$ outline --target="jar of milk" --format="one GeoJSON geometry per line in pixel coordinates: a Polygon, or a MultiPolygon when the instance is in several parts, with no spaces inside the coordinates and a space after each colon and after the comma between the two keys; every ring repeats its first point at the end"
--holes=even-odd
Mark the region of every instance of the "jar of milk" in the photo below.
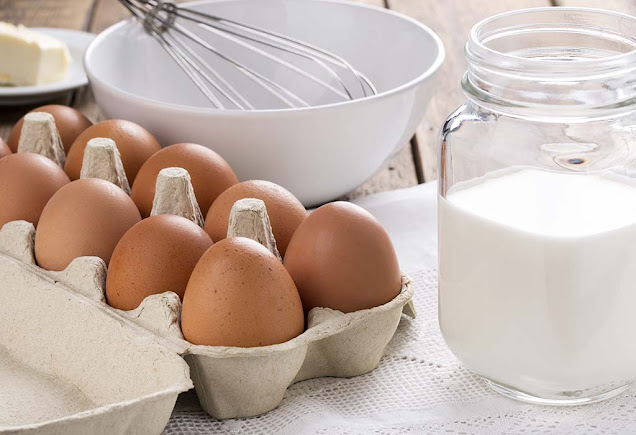
{"type": "Polygon", "coordinates": [[[517,399],[542,404],[581,404],[601,400],[622,392],[636,380],[636,18],[607,11],[571,8],[543,8],[509,12],[486,20],[474,26],[465,49],[469,68],[461,84],[468,100],[443,125],[440,143],[439,209],[439,310],[441,330],[450,349],[467,368],[484,378],[495,390],[517,399]]]}

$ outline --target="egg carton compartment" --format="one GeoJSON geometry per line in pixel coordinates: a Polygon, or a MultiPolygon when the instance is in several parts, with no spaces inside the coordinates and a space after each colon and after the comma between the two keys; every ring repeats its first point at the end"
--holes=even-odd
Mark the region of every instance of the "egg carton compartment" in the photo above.
{"type": "MultiPolygon", "coordinates": [[[[218,419],[255,416],[273,409],[280,404],[288,387],[295,382],[318,377],[351,377],[367,373],[376,368],[388,343],[394,334],[403,312],[411,316],[415,315],[412,305],[413,287],[409,278],[403,275],[401,292],[391,301],[378,307],[350,313],[344,313],[326,308],[315,308],[308,313],[308,329],[297,337],[285,343],[254,348],[218,347],[194,345],[184,340],[180,327],[180,299],[172,292],[147,297],[137,309],[130,311],[119,311],[107,305],[104,298],[106,266],[100,258],[81,257],[74,260],[63,272],[52,272],[41,269],[35,263],[33,245],[35,230],[30,223],[17,221],[6,224],[0,231],[0,276],[4,275],[0,296],[10,301],[13,293],[30,292],[30,303],[24,302],[20,310],[12,310],[7,302],[2,308],[12,315],[3,317],[6,331],[18,331],[28,319],[33,325],[30,331],[18,332],[2,341],[1,346],[9,339],[13,347],[27,349],[35,342],[45,341],[61,349],[68,345],[75,357],[83,361],[99,358],[105,350],[97,345],[72,348],[72,343],[82,338],[77,337],[70,341],[41,323],[38,308],[29,313],[28,308],[44,306],[51,311],[51,323],[58,312],[67,329],[74,329],[79,334],[107,333],[106,323],[119,325],[131,335],[130,343],[122,339],[110,356],[123,364],[135,362],[129,354],[144,351],[136,341],[162,343],[164,352],[183,356],[190,368],[190,373],[203,410],[218,419]],[[64,315],[56,307],[55,297],[73,301],[64,315]],[[83,311],[82,304],[91,307],[90,311],[83,311]]],[[[129,375],[122,384],[136,388],[137,379],[129,375]]],[[[116,385],[123,379],[105,380],[103,374],[91,374],[116,385]]],[[[156,387],[165,385],[166,379],[156,378],[156,387]]],[[[187,384],[182,383],[180,392],[188,389],[187,384]]],[[[165,424],[170,412],[162,419],[157,419],[165,424]]]]}
{"type": "Polygon", "coordinates": [[[189,367],[175,352],[161,343],[154,334],[105,308],[103,303],[70,288],[83,289],[88,294],[102,285],[106,268],[101,260],[93,258],[78,258],[65,272],[49,274],[36,267],[33,260],[33,224],[18,221],[7,224],[0,232],[0,401],[0,434],[124,434],[159,434],[165,427],[179,394],[192,388],[189,367]]]}
{"type": "Polygon", "coordinates": [[[255,348],[218,347],[189,345],[183,356],[190,365],[195,388],[203,409],[215,418],[221,419],[254,416],[276,408],[282,400],[286,390],[292,383],[319,377],[351,377],[368,373],[377,367],[387,345],[397,329],[403,310],[409,314],[414,315],[410,301],[413,295],[413,286],[408,278],[404,275],[400,294],[390,302],[381,306],[351,313],[344,313],[326,308],[315,308],[309,313],[307,330],[297,337],[285,343],[255,348]]]}

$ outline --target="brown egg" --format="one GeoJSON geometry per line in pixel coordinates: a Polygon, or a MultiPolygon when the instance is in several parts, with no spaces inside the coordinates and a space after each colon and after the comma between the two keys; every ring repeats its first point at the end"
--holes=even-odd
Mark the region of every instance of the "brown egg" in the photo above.
{"type": "Polygon", "coordinates": [[[146,161],[138,173],[132,188],[132,198],[137,205],[143,218],[149,216],[152,209],[157,175],[162,169],[170,167],[179,167],[187,170],[191,177],[193,187],[200,209],[205,213],[217,197],[228,188],[238,183],[238,179],[231,168],[225,160],[215,152],[203,146],[189,143],[182,143],[169,146],[156,153],[146,161]]]}
{"type": "MultiPolygon", "coordinates": [[[[62,105],[45,105],[32,110],[32,112],[45,112],[49,113],[54,117],[56,126],[59,132],[66,153],[68,153],[71,146],[75,140],[81,133],[92,125],[91,121],[80,112],[74,108],[62,105]]],[[[8,140],[8,144],[12,151],[16,153],[20,137],[24,118],[23,116],[15,125],[12,130],[8,140]]]]}
{"type": "Polygon", "coordinates": [[[280,261],[259,243],[247,238],[229,238],[213,245],[202,257],[192,273],[185,292],[182,310],[182,328],[185,338],[193,344],[216,346],[254,347],[270,345],[285,342],[301,334],[304,328],[304,319],[302,305],[293,281],[280,261]]]}
{"type": "Polygon", "coordinates": [[[142,127],[132,122],[123,120],[108,120],[96,124],[90,127],[77,137],[68,153],[64,169],[72,180],[79,179],[85,148],[89,140],[98,137],[110,138],[114,141],[121,155],[123,164],[129,183],[132,185],[140,168],[149,157],[162,148],[152,135],[142,127]]]}
{"type": "Polygon", "coordinates": [[[1,138],[0,139],[0,159],[10,154],[12,154],[12,151],[8,146],[5,141],[1,138]]]}
{"type": "Polygon", "coordinates": [[[122,310],[131,310],[137,308],[146,297],[155,294],[159,294],[169,291],[175,292],[182,299],[192,271],[203,254],[212,246],[213,242],[205,231],[191,221],[182,217],[164,214],[149,217],[136,224],[125,233],[118,243],[110,260],[106,285],[106,296],[109,305],[122,310]]]}
{"type": "Polygon", "coordinates": [[[229,215],[233,205],[238,199],[251,198],[261,199],[265,203],[280,254],[284,256],[289,242],[293,234],[306,217],[308,213],[298,199],[287,190],[276,184],[267,181],[253,180],[236,184],[225,191],[214,201],[207,214],[205,222],[205,229],[215,242],[224,239],[227,235],[229,215]]]}
{"type": "Polygon", "coordinates": [[[101,258],[108,264],[115,246],[128,229],[141,220],[139,213],[134,203],[124,191],[112,183],[99,179],[82,179],[70,183],[58,191],[47,203],[42,213],[35,237],[35,252],[37,263],[44,269],[57,271],[65,269],[73,259],[82,256],[96,256],[101,258]]]}
{"type": "Polygon", "coordinates": [[[315,307],[326,307],[344,312],[350,312],[374,307],[389,302],[399,294],[401,287],[401,275],[396,255],[389,236],[377,220],[369,213],[356,205],[342,201],[325,205],[317,209],[300,225],[289,244],[284,260],[284,264],[295,282],[299,292],[306,312],[315,307]]]}
{"type": "Polygon", "coordinates": [[[32,223],[37,226],[43,209],[51,197],[62,187],[71,181],[60,167],[51,160],[38,154],[25,153],[12,154],[0,159],[0,227],[9,222],[16,220],[24,220],[32,223]]]}

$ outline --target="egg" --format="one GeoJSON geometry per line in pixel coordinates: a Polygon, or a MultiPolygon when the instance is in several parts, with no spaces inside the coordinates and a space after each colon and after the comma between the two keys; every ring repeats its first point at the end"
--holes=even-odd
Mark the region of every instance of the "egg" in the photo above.
{"type": "Polygon", "coordinates": [[[190,175],[195,195],[199,206],[204,212],[208,210],[215,199],[228,188],[238,183],[238,179],[229,165],[220,155],[206,147],[190,143],[180,143],[165,148],[156,153],[145,162],[137,175],[132,190],[132,198],[137,205],[143,217],[149,216],[152,209],[157,176],[162,169],[170,167],[179,167],[187,170],[190,175]]]}
{"type": "Polygon", "coordinates": [[[61,188],[71,181],[60,167],[51,160],[38,154],[27,153],[9,154],[0,160],[0,227],[9,222],[16,220],[24,220],[32,223],[37,226],[42,212],[49,199],[61,188]]]}
{"type": "MultiPolygon", "coordinates": [[[[30,112],[45,112],[49,113],[53,116],[63,144],[66,154],[75,140],[81,133],[92,125],[92,122],[80,112],[74,108],[62,105],[46,105],[33,110],[30,112]]],[[[21,134],[24,117],[22,117],[15,125],[12,130],[7,143],[13,152],[17,151],[19,140],[21,134]]]]}
{"type": "Polygon", "coordinates": [[[213,245],[200,259],[191,276],[186,289],[182,309],[182,329],[185,338],[193,344],[215,346],[252,347],[272,345],[285,342],[301,334],[304,329],[304,315],[299,295],[293,281],[280,261],[267,249],[259,243],[247,238],[238,237],[225,239],[213,245]]]}
{"type": "Polygon", "coordinates": [[[1,137],[0,140],[0,159],[10,154],[12,154],[12,151],[7,144],[1,137]]]}
{"type": "Polygon", "coordinates": [[[292,277],[299,291],[305,311],[309,312],[313,307],[326,307],[346,313],[374,307],[387,303],[397,296],[401,289],[401,274],[396,254],[388,234],[377,220],[368,212],[356,205],[341,201],[325,205],[317,209],[300,225],[289,244],[284,260],[284,264],[292,277]]]}
{"type": "Polygon", "coordinates": [[[265,203],[280,254],[285,255],[288,243],[296,230],[306,217],[307,213],[300,201],[291,193],[279,185],[267,181],[253,180],[234,185],[221,194],[214,202],[207,213],[205,224],[205,229],[215,242],[224,239],[227,234],[229,216],[232,207],[237,200],[247,198],[261,199],[265,203]]]}
{"type": "Polygon", "coordinates": [[[77,137],[68,153],[64,169],[72,180],[79,179],[83,160],[84,151],[89,140],[98,137],[110,138],[114,141],[121,155],[123,164],[129,183],[132,185],[139,170],[146,160],[161,148],[155,138],[144,128],[132,122],[123,120],[108,120],[96,124],[88,128],[77,137]]]}
{"type": "Polygon", "coordinates": [[[155,294],[159,294],[169,291],[176,292],[182,300],[190,276],[195,266],[203,254],[211,247],[213,242],[205,231],[190,220],[174,215],[157,215],[145,219],[131,227],[119,241],[110,260],[106,284],[106,297],[109,305],[122,310],[131,310],[137,308],[146,297],[155,294]]]}
{"type": "Polygon", "coordinates": [[[116,245],[129,228],[141,220],[140,214],[131,198],[121,189],[112,183],[99,179],[81,179],[69,183],[54,194],[44,208],[35,236],[35,254],[37,263],[44,269],[57,271],[65,269],[73,259],[82,256],[98,256],[108,264],[116,245]]]}

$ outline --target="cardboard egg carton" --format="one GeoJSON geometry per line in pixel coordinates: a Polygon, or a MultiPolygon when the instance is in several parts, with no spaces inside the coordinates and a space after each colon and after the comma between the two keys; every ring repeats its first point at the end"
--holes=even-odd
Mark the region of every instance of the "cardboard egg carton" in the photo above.
{"type": "MultiPolygon", "coordinates": [[[[396,330],[402,314],[416,316],[412,305],[413,287],[409,278],[403,275],[401,291],[392,301],[377,307],[350,313],[344,313],[326,308],[313,308],[308,315],[306,332],[284,343],[269,346],[246,348],[194,345],[184,340],[180,326],[181,303],[177,294],[170,292],[147,297],[137,309],[130,311],[117,310],[106,304],[105,287],[107,267],[98,257],[78,257],[62,272],[53,272],[37,267],[34,254],[35,227],[27,222],[17,221],[6,224],[0,231],[0,313],[4,313],[0,325],[0,351],[4,347],[21,356],[34,350],[37,342],[46,342],[27,363],[36,369],[38,358],[49,359],[48,355],[70,353],[79,361],[98,357],[103,350],[97,337],[107,333],[109,343],[113,343],[120,332],[125,331],[127,337],[108,358],[116,358],[125,369],[130,355],[149,347],[167,357],[181,376],[158,373],[157,361],[140,358],[158,376],[154,385],[158,391],[171,391],[163,402],[146,393],[127,398],[125,404],[111,402],[108,409],[97,408],[63,417],[57,421],[72,425],[86,417],[84,432],[124,433],[130,426],[122,426],[123,415],[128,424],[136,424],[134,433],[158,433],[168,419],[177,394],[194,386],[203,410],[218,419],[255,416],[273,409],[280,404],[288,387],[295,382],[318,377],[350,377],[368,373],[377,367],[386,347],[396,330]],[[57,321],[73,331],[72,338],[53,333],[57,321]],[[100,412],[118,417],[98,423],[90,418],[100,412]],[[187,362],[186,368],[176,369],[174,358],[187,362]],[[30,327],[22,333],[19,328],[28,321],[30,327]],[[13,293],[30,296],[24,299],[15,297],[13,293]]],[[[203,219],[194,196],[189,174],[182,168],[166,168],[158,176],[152,214],[170,213],[182,216],[202,226],[203,219]]],[[[236,202],[230,216],[228,235],[249,237],[261,243],[280,259],[264,203],[254,198],[236,202]]],[[[116,146],[110,140],[92,139],[87,146],[81,176],[107,179],[125,189],[129,188],[116,146]]],[[[95,370],[82,371],[83,365],[73,364],[68,369],[59,364],[42,371],[58,375],[83,392],[87,373],[94,377],[91,381],[109,389],[121,387],[133,390],[137,380],[130,373],[120,380],[95,370]]],[[[0,433],[4,433],[2,426],[2,410],[0,410],[0,433]]],[[[147,383],[141,389],[144,393],[151,385],[147,383]]]]}
{"type": "Polygon", "coordinates": [[[0,403],[0,435],[52,434],[79,435],[89,434],[160,434],[167,423],[179,394],[192,388],[189,367],[173,350],[160,343],[156,335],[106,308],[102,298],[94,297],[103,286],[105,267],[102,260],[90,257],[78,258],[63,272],[47,272],[35,266],[33,259],[33,224],[21,221],[7,223],[0,232],[0,403]]]}
{"type": "MultiPolygon", "coordinates": [[[[370,372],[377,367],[386,346],[397,328],[402,312],[413,315],[409,302],[413,295],[413,286],[408,278],[404,277],[400,294],[390,302],[378,307],[346,314],[326,308],[315,308],[309,313],[307,331],[286,343],[255,348],[216,347],[193,345],[184,340],[179,325],[180,303],[178,295],[171,292],[147,297],[137,309],[127,312],[114,309],[107,305],[104,297],[106,270],[105,262],[95,257],[81,257],[74,260],[63,272],[44,271],[35,264],[33,249],[35,230],[30,223],[17,221],[6,224],[0,231],[0,298],[3,311],[8,311],[17,297],[9,297],[8,293],[22,294],[27,291],[32,294],[28,301],[38,312],[38,306],[55,303],[49,300],[51,287],[90,301],[92,309],[99,307],[99,313],[94,313],[95,324],[85,321],[78,325],[76,341],[82,341],[82,333],[90,338],[90,328],[102,328],[103,319],[118,319],[124,325],[135,324],[144,328],[134,328],[135,332],[146,339],[151,332],[158,344],[183,357],[190,367],[190,374],[203,409],[214,417],[219,419],[254,416],[278,407],[289,385],[304,380],[323,376],[350,377],[370,372]]],[[[36,324],[42,319],[38,316],[28,315],[32,332],[11,338],[13,346],[20,346],[23,339],[32,342],[45,326],[36,324]]],[[[80,309],[82,304],[78,303],[76,313],[73,307],[60,307],[60,314],[64,321],[72,323],[76,317],[84,316],[80,309]]],[[[27,319],[16,315],[4,316],[3,322],[11,321],[16,323],[3,326],[2,331],[19,328],[27,319]]],[[[22,300],[20,311],[23,315],[27,309],[22,300]]],[[[60,337],[61,345],[68,344],[66,338],[60,337]]],[[[55,341],[48,341],[48,346],[55,347],[55,341]]],[[[8,343],[2,340],[0,346],[8,347],[8,343]]],[[[6,333],[0,333],[0,339],[5,338],[6,333]]],[[[115,382],[111,378],[101,382],[115,382]]],[[[71,382],[75,374],[69,373],[71,382]]],[[[127,382],[136,383],[134,377],[127,382]]]]}

